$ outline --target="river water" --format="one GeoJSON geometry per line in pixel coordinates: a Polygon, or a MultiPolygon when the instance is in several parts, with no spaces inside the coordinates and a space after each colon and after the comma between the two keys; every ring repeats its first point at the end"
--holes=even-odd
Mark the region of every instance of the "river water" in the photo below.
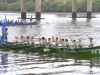
{"type": "MultiPolygon", "coordinates": [[[[64,53],[25,53],[21,51],[17,52],[11,51],[0,51],[0,75],[73,75],[100,75],[100,57],[94,57],[78,55],[68,55],[64,53]]],[[[53,36],[61,38],[68,39],[71,44],[70,38],[78,40],[78,39],[82,39],[82,43],[86,45],[90,44],[89,43],[89,39],[88,41],[87,35],[91,36],[94,40],[94,44],[97,46],[98,45],[100,45],[100,14],[98,13],[93,14],[94,17],[97,17],[91,19],[81,18],[73,19],[69,17],[71,17],[71,13],[42,13],[42,18],[46,18],[39,21],[39,25],[33,25],[13,26],[7,26],[9,34],[8,37],[8,41],[13,41],[13,40],[15,36],[19,36],[20,37],[21,35],[26,36],[34,36],[35,38],[44,37],[48,38],[53,36]]],[[[15,20],[19,17],[20,17],[20,13],[18,12],[14,13],[10,12],[2,13],[1,11],[0,15],[0,19],[4,19],[4,17],[5,15],[7,19],[12,20],[12,19],[15,20]]],[[[85,17],[86,15],[86,13],[80,13],[79,12],[78,17],[85,17]]],[[[27,13],[27,17],[31,17],[29,16],[35,17],[35,14],[29,13],[27,13]]],[[[0,31],[1,29],[3,27],[0,27],[0,31]]],[[[34,19],[33,21],[35,21],[34,19]]]]}

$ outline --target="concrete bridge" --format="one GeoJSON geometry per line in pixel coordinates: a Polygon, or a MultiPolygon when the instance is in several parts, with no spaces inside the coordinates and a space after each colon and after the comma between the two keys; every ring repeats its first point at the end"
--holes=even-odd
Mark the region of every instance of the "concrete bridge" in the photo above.
{"type": "MultiPolygon", "coordinates": [[[[41,0],[35,0],[35,7],[36,19],[39,20],[41,19],[41,0]]],[[[26,0],[21,0],[21,19],[26,19],[26,0]]]]}
{"type": "MultiPolygon", "coordinates": [[[[41,18],[41,0],[35,0],[35,11],[36,17],[35,15],[36,20],[40,20],[41,18]]],[[[21,19],[26,19],[26,0],[21,0],[21,19]]],[[[77,0],[72,0],[72,18],[77,18],[77,0]]],[[[87,18],[90,19],[92,14],[92,0],[87,0],[87,18]]]]}

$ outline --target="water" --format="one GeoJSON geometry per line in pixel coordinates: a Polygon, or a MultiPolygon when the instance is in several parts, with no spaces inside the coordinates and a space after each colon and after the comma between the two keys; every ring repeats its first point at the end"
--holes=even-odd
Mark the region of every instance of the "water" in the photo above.
{"type": "MultiPolygon", "coordinates": [[[[21,51],[17,52],[11,51],[0,51],[0,75],[73,75],[99,75],[100,73],[100,57],[94,57],[78,55],[69,55],[62,53],[25,53],[21,51]]],[[[15,36],[19,36],[20,37],[21,35],[28,36],[28,35],[33,36],[36,38],[44,36],[44,37],[48,38],[53,36],[53,34],[56,38],[56,36],[60,38],[66,38],[68,39],[71,44],[70,37],[72,37],[72,39],[76,39],[77,40],[81,38],[83,43],[84,44],[88,45],[89,41],[87,37],[87,35],[88,35],[94,38],[94,41],[95,45],[100,45],[100,24],[100,14],[94,14],[92,15],[98,18],[87,19],[85,18],[80,18],[74,19],[70,18],[71,16],[71,14],[69,13],[65,14],[55,13],[43,13],[42,16],[42,18],[46,18],[40,21],[39,25],[29,26],[10,26],[8,27],[9,31],[8,41],[13,41],[13,40],[15,36]]],[[[7,18],[16,20],[19,16],[20,18],[20,13],[11,13],[7,12],[9,13],[0,13],[0,18],[3,19],[4,19],[5,14],[7,18]]],[[[29,17],[32,15],[34,18],[34,14],[30,13],[28,13],[27,17],[29,17]]],[[[78,14],[78,16],[84,16],[87,14],[81,13],[83,14],[78,14]]],[[[1,26],[0,29],[1,31],[1,26]]]]}

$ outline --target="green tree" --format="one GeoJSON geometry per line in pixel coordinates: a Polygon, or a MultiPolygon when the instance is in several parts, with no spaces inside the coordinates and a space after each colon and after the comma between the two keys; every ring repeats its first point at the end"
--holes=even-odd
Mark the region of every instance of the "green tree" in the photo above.
{"type": "MultiPolygon", "coordinates": [[[[42,9],[42,12],[72,12],[72,1],[71,0],[65,4],[64,4],[61,2],[62,3],[58,2],[54,2],[54,0],[50,0],[46,1],[42,0],[42,7],[41,5],[42,9]]],[[[20,4],[21,0],[1,0],[4,2],[0,3],[0,11],[8,11],[6,10],[13,11],[20,11],[21,7],[20,6],[21,2],[20,4]]],[[[77,11],[80,12],[86,12],[87,6],[87,0],[83,0],[82,2],[77,3],[77,11]]],[[[35,11],[35,0],[26,0],[27,11],[35,11]]],[[[93,1],[93,8],[92,6],[93,12],[100,12],[100,0],[97,0],[93,1]]]]}

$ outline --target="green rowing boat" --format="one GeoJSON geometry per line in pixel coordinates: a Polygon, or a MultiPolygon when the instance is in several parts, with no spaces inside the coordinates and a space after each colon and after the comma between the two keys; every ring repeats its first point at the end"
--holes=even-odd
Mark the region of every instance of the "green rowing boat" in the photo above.
{"type": "Polygon", "coordinates": [[[26,48],[30,48],[34,47],[34,44],[29,45],[25,44],[27,45],[23,44],[25,45],[21,44],[8,44],[6,45],[0,45],[0,49],[5,50],[20,50],[21,48],[21,50],[26,48]]]}
{"type": "Polygon", "coordinates": [[[35,45],[34,47],[34,44],[30,45],[16,45],[10,44],[12,45],[0,45],[0,49],[7,50],[22,50],[28,52],[37,52],[50,53],[57,53],[61,52],[59,53],[73,54],[78,54],[85,55],[96,56],[100,56],[100,46],[97,46],[89,48],[83,48],[71,49],[60,47],[59,48],[55,47],[50,47],[52,48],[47,47],[47,48],[43,46],[37,45],[38,46],[35,45]]]}
{"type": "Polygon", "coordinates": [[[97,47],[87,48],[83,48],[75,49],[61,48],[48,48],[40,47],[28,48],[30,49],[25,49],[25,51],[34,52],[42,52],[47,53],[45,52],[54,53],[60,53],[73,54],[78,54],[85,55],[96,56],[100,56],[100,46],[95,46],[97,47]]]}

